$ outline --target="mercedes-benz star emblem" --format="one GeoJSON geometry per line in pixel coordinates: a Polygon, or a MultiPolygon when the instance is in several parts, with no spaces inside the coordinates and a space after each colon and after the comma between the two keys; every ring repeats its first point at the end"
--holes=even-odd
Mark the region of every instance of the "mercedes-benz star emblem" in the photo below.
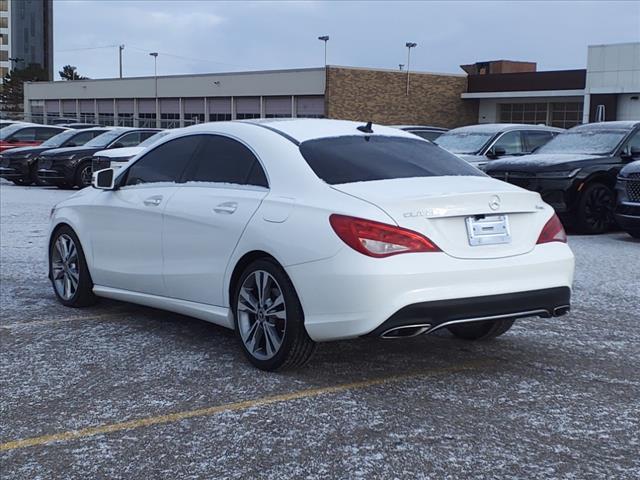
{"type": "Polygon", "coordinates": [[[500,207],[501,201],[499,196],[495,195],[493,196],[492,196],[489,202],[489,207],[493,210],[495,211],[496,210],[500,207]]]}

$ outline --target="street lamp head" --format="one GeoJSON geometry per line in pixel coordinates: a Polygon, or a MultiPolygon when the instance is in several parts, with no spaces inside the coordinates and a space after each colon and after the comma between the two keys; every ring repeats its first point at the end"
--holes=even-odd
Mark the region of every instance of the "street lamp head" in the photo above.
{"type": "Polygon", "coordinates": [[[417,46],[417,43],[409,42],[407,42],[406,45],[407,48],[413,48],[417,46]]]}
{"type": "Polygon", "coordinates": [[[156,57],[158,56],[158,52],[152,52],[148,54],[151,56],[156,57]]]}
{"type": "Polygon", "coordinates": [[[331,38],[327,35],[323,35],[325,36],[319,36],[318,39],[326,42],[331,38]]]}

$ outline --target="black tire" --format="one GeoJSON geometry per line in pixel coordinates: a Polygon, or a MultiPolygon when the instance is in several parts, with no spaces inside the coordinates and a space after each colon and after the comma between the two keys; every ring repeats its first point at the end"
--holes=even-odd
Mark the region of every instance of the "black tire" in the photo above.
{"type": "Polygon", "coordinates": [[[81,189],[90,186],[91,184],[92,166],[90,161],[88,162],[82,162],[76,169],[75,180],[74,184],[81,189]],[[88,177],[86,175],[88,171],[88,177]]]}
{"type": "Polygon", "coordinates": [[[97,302],[97,298],[93,292],[93,283],[87,265],[84,253],[78,237],[70,227],[64,225],[57,229],[54,233],[51,239],[49,249],[49,275],[55,295],[62,304],[69,307],[85,307],[93,305],[97,302]],[[61,237],[70,239],[73,243],[76,250],[75,263],[72,258],[68,260],[66,267],[61,265],[56,261],[60,256],[61,251],[57,248],[56,244],[61,237]],[[60,279],[60,274],[71,271],[78,275],[77,286],[70,296],[66,298],[63,293],[59,291],[60,285],[55,283],[60,279]],[[54,268],[54,263],[58,263],[58,268],[54,268]]]}
{"type": "Polygon", "coordinates": [[[612,189],[601,183],[591,183],[583,190],[578,204],[578,210],[577,227],[580,233],[587,234],[599,234],[607,232],[614,224],[615,195],[612,189]]]}
{"type": "Polygon", "coordinates": [[[514,320],[506,319],[502,320],[464,323],[447,327],[448,330],[456,337],[467,340],[487,340],[492,339],[504,334],[510,329],[514,322],[514,320]]]}
{"type": "Polygon", "coordinates": [[[300,367],[309,361],[317,345],[308,335],[304,326],[304,314],[293,284],[283,269],[273,260],[265,258],[252,262],[243,272],[234,288],[232,299],[236,336],[247,359],[257,368],[267,371],[300,367]],[[262,312],[260,320],[257,310],[255,314],[246,309],[247,302],[243,299],[243,304],[239,310],[241,291],[243,286],[250,285],[253,279],[257,287],[256,275],[261,276],[265,272],[271,277],[268,281],[270,286],[269,295],[273,292],[281,293],[284,300],[284,320],[266,314],[269,310],[267,299],[264,304],[260,303],[260,299],[253,295],[252,299],[262,312]],[[272,336],[266,334],[265,330],[270,328],[282,330],[281,343],[275,353],[269,358],[259,358],[260,355],[267,355],[267,338],[272,336]],[[253,338],[256,344],[264,342],[264,348],[254,347],[253,353],[246,345],[243,335],[251,337],[251,330],[262,331],[261,337],[254,331],[253,338]],[[247,327],[257,325],[255,329],[247,327]]]}

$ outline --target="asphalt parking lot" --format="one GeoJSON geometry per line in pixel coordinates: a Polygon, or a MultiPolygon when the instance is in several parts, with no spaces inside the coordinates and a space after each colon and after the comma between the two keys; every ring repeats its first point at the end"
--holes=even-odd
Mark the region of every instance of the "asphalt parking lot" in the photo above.
{"type": "Polygon", "coordinates": [[[255,370],[244,359],[231,331],[171,313],[106,300],[85,310],[66,309],[57,303],[47,279],[44,248],[49,209],[71,192],[37,187],[19,187],[0,181],[0,347],[0,457],[2,478],[434,478],[449,479],[472,478],[640,478],[640,242],[621,232],[598,236],[570,236],[570,244],[578,257],[572,314],[555,320],[522,319],[507,335],[488,343],[470,343],[441,335],[401,340],[365,339],[321,345],[309,366],[299,371],[271,374],[255,370]]]}

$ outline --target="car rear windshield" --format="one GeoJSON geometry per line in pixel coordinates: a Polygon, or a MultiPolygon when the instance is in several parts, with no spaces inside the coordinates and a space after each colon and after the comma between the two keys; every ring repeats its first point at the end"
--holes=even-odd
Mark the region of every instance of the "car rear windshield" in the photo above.
{"type": "Polygon", "coordinates": [[[332,185],[357,182],[414,177],[453,176],[480,176],[484,174],[464,161],[428,141],[398,137],[378,136],[343,136],[305,141],[300,146],[301,153],[316,175],[327,183],[332,185]]]}
{"type": "Polygon", "coordinates": [[[554,153],[561,154],[565,153],[580,154],[589,154],[598,155],[607,154],[613,151],[629,132],[625,130],[587,130],[568,131],[559,135],[537,150],[535,153],[546,154],[550,154],[554,153]]]}
{"type": "Polygon", "coordinates": [[[479,153],[486,144],[495,136],[495,132],[459,132],[451,131],[442,135],[435,140],[435,143],[452,153],[461,154],[474,154],[479,153]]]}

